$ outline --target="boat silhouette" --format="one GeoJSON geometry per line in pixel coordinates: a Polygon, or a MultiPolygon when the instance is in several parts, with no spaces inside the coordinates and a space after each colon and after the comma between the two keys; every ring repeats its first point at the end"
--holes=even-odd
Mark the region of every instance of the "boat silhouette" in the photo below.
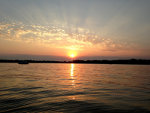
{"type": "Polygon", "coordinates": [[[18,64],[29,64],[29,62],[24,60],[25,61],[19,61],[18,64]]]}

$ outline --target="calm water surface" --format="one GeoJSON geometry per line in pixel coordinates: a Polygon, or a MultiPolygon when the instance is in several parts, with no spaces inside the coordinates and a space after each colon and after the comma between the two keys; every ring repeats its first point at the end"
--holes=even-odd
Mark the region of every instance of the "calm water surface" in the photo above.
{"type": "Polygon", "coordinates": [[[13,63],[12,64],[6,63],[0,63],[0,112],[70,112],[103,112],[101,113],[110,112],[137,112],[146,113],[150,112],[150,66],[142,65],[127,65],[89,64],[57,64],[53,63],[49,64],[35,64],[21,65],[13,63]]]}

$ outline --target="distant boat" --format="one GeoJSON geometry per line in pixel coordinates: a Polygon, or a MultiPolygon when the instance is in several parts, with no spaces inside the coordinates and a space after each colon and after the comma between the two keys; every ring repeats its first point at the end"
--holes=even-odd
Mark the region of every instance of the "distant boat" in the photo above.
{"type": "Polygon", "coordinates": [[[19,61],[18,64],[29,64],[29,62],[27,61],[19,61]]]}

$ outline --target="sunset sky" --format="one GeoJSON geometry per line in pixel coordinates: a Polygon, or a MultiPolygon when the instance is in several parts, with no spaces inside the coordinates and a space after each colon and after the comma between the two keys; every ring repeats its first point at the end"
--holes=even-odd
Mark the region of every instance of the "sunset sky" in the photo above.
{"type": "Polygon", "coordinates": [[[90,58],[122,58],[145,58],[150,59],[150,0],[0,0],[0,56],[13,56],[17,55],[40,56],[51,56],[66,57],[72,55],[76,57],[82,57],[83,59],[90,58]]]}

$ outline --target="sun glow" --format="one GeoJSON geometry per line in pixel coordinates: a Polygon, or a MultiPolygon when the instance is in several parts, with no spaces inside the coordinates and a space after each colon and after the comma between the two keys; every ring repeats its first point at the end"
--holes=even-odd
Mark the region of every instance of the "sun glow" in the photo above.
{"type": "Polygon", "coordinates": [[[70,54],[70,57],[73,58],[75,57],[75,54],[70,54]]]}
{"type": "Polygon", "coordinates": [[[68,56],[71,58],[75,58],[77,56],[76,52],[75,52],[72,51],[68,53],[68,56]]]}

